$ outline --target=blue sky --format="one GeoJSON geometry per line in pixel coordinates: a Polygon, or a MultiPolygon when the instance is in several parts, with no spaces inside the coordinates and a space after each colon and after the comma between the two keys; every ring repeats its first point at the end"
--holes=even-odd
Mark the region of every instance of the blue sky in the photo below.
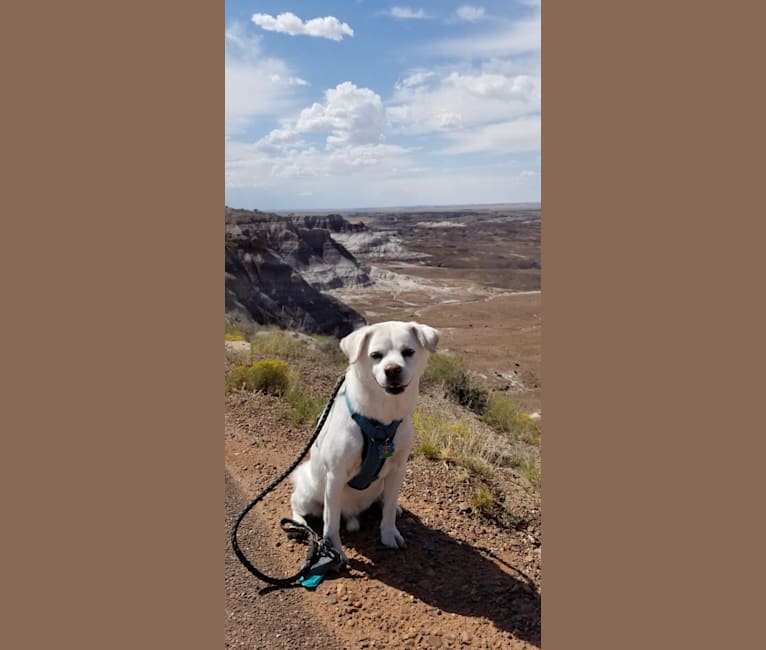
{"type": "Polygon", "coordinates": [[[226,0],[226,204],[233,207],[266,210],[347,208],[474,203],[533,202],[540,201],[540,6],[537,0],[468,3],[432,0],[407,4],[353,0],[341,2],[226,0]]]}

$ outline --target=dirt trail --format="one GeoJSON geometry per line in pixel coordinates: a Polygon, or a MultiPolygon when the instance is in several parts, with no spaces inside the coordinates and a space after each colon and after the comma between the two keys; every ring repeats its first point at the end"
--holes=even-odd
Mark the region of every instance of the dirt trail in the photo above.
{"type": "MultiPolygon", "coordinates": [[[[460,468],[415,457],[410,462],[401,500],[404,512],[397,525],[409,544],[403,552],[383,548],[378,538],[379,511],[364,515],[360,532],[341,534],[350,565],[339,577],[323,582],[313,593],[300,587],[259,594],[264,585],[248,573],[235,558],[229,544],[229,528],[240,509],[294,459],[310,434],[310,427],[294,427],[283,422],[279,415],[283,406],[279,399],[259,394],[235,393],[227,395],[225,433],[225,635],[226,647],[355,649],[362,648],[528,648],[540,647],[540,497],[526,489],[509,469],[510,505],[517,518],[513,525],[480,517],[467,508],[474,481],[460,468]]],[[[290,484],[287,480],[246,518],[239,535],[242,549],[261,570],[273,575],[291,575],[305,558],[306,546],[288,540],[277,524],[280,517],[289,515],[290,484]]],[[[317,372],[318,387],[328,394],[335,379],[329,372],[317,372]]]]}

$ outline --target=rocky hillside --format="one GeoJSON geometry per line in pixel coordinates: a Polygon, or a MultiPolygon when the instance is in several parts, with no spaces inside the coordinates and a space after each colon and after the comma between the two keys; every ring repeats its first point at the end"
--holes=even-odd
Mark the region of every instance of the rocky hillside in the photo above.
{"type": "MultiPolygon", "coordinates": [[[[365,321],[362,316],[336,299],[322,292],[329,289],[370,285],[368,268],[359,264],[352,254],[330,236],[329,230],[306,223],[300,224],[290,219],[263,212],[227,208],[225,218],[225,263],[226,313],[230,320],[274,324],[313,333],[343,336],[365,321]]],[[[342,226],[330,216],[335,228],[342,226]]],[[[320,219],[315,225],[323,225],[320,219]]]]}
{"type": "Polygon", "coordinates": [[[306,228],[313,229],[317,228],[327,230],[334,234],[343,233],[365,232],[369,230],[364,223],[352,223],[348,221],[339,214],[332,214],[328,215],[317,215],[291,216],[287,218],[295,225],[301,228],[306,228]]]}

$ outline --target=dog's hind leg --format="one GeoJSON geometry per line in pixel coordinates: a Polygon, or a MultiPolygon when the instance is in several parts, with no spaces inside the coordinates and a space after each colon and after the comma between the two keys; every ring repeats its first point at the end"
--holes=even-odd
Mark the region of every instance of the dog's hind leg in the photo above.
{"type": "Polygon", "coordinates": [[[307,523],[305,519],[305,515],[321,516],[322,512],[322,504],[315,499],[310,489],[310,477],[308,473],[308,463],[298,467],[291,477],[295,487],[291,497],[292,516],[293,520],[305,525],[307,523]]]}

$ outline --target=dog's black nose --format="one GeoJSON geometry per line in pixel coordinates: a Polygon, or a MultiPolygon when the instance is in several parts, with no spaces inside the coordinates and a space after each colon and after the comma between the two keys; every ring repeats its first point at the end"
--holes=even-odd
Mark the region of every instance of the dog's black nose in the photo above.
{"type": "Polygon", "coordinates": [[[385,374],[388,379],[395,379],[399,377],[402,371],[402,367],[396,364],[388,364],[384,369],[385,374]]]}

